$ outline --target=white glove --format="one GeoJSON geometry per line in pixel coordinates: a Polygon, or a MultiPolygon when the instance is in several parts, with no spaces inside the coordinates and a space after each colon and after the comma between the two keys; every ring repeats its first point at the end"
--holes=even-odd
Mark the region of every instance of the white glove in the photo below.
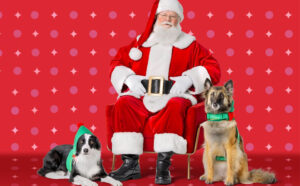
{"type": "Polygon", "coordinates": [[[124,83],[125,83],[132,92],[138,94],[139,96],[143,96],[146,92],[146,90],[143,85],[142,86],[141,80],[146,79],[145,76],[135,75],[131,75],[128,77],[127,78],[124,83]]]}
{"type": "Polygon", "coordinates": [[[186,92],[193,84],[193,83],[190,77],[186,76],[179,76],[175,77],[170,77],[170,79],[175,81],[175,83],[172,87],[170,91],[171,94],[182,94],[186,92]]]}

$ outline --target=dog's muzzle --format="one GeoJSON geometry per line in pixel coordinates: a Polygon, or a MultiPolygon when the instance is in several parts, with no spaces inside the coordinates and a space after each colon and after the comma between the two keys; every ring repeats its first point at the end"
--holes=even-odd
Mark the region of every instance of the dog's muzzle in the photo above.
{"type": "Polygon", "coordinates": [[[145,88],[147,92],[148,95],[161,96],[164,94],[169,94],[171,88],[174,82],[166,80],[163,79],[165,78],[156,76],[152,76],[148,78],[150,79],[148,80],[145,79],[141,81],[141,82],[145,88]]]}

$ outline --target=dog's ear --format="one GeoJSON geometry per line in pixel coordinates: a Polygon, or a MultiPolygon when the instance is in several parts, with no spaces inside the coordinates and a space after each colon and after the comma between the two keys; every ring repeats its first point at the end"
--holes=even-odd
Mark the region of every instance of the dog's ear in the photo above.
{"type": "Polygon", "coordinates": [[[230,80],[226,82],[224,86],[228,92],[232,95],[233,93],[233,82],[234,81],[230,80]]]}
{"type": "Polygon", "coordinates": [[[211,88],[212,87],[212,83],[207,77],[204,84],[204,89],[207,90],[211,88]]]}

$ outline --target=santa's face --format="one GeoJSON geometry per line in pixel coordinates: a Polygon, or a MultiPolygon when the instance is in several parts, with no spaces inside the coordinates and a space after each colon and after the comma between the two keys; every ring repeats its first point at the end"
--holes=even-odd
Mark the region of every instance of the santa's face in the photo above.
{"type": "Polygon", "coordinates": [[[174,26],[177,26],[178,23],[180,18],[179,17],[176,12],[172,11],[162,11],[164,12],[160,12],[157,16],[157,24],[166,28],[170,28],[174,26]]]}

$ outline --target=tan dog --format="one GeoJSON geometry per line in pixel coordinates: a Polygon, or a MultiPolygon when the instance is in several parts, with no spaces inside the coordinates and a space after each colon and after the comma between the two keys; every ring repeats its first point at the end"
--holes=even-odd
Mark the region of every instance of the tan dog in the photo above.
{"type": "Polygon", "coordinates": [[[200,125],[204,128],[204,137],[205,139],[203,161],[205,173],[199,178],[207,184],[219,181],[224,181],[225,185],[232,185],[240,183],[248,184],[255,183],[259,183],[268,184],[276,182],[275,174],[259,169],[248,172],[248,164],[247,155],[244,150],[242,138],[239,135],[237,128],[237,124],[233,117],[233,83],[230,79],[224,86],[218,86],[220,87],[212,86],[211,80],[206,79],[204,87],[205,87],[205,91],[203,95],[205,99],[205,109],[208,119],[209,120],[200,125]]]}

